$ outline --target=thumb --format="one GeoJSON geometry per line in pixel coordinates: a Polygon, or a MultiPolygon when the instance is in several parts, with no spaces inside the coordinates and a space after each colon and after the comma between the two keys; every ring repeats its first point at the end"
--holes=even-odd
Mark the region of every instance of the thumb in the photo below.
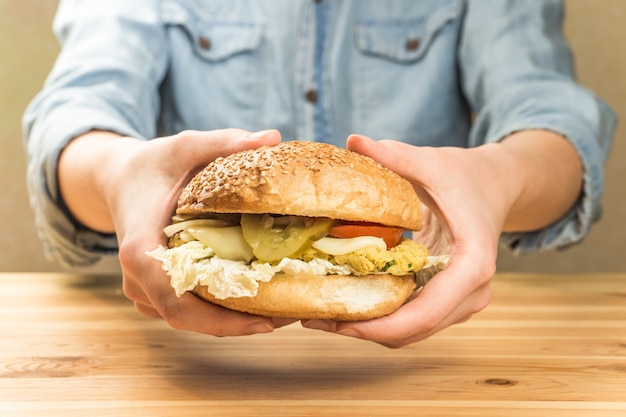
{"type": "Polygon", "coordinates": [[[263,146],[273,146],[281,142],[281,133],[277,130],[264,130],[256,132],[250,132],[240,129],[229,128],[225,129],[209,131],[185,131],[178,134],[174,137],[178,144],[176,151],[179,152],[182,161],[186,161],[190,166],[201,167],[219,157],[224,157],[234,153],[263,146]]]}
{"type": "Polygon", "coordinates": [[[236,152],[256,148],[263,146],[274,146],[281,142],[281,135],[279,131],[274,129],[263,130],[255,132],[250,132],[238,129],[225,129],[211,132],[210,139],[215,142],[221,145],[223,152],[222,156],[226,156],[236,152]]]}
{"type": "Polygon", "coordinates": [[[413,146],[398,141],[388,140],[376,141],[366,136],[353,134],[349,136],[346,142],[347,149],[364,155],[369,157],[402,176],[409,179],[415,176],[416,161],[410,157],[416,152],[413,146]]]}
{"type": "Polygon", "coordinates": [[[346,145],[349,150],[354,151],[369,157],[411,182],[421,201],[433,211],[436,215],[440,215],[437,203],[432,195],[432,185],[437,176],[432,174],[432,156],[428,152],[428,148],[418,147],[394,140],[386,140],[376,141],[366,136],[353,134],[348,137],[346,145]]]}

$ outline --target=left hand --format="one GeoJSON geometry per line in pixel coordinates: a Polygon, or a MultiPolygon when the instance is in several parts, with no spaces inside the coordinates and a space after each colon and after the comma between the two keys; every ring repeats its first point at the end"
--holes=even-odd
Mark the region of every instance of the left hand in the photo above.
{"type": "Polygon", "coordinates": [[[424,226],[422,231],[414,233],[414,240],[425,243],[431,254],[450,254],[449,267],[434,277],[407,303],[391,315],[363,322],[304,321],[303,326],[374,341],[389,347],[400,347],[424,339],[449,326],[466,320],[475,313],[486,307],[490,299],[490,281],[495,272],[498,241],[509,209],[515,199],[515,185],[506,183],[504,172],[511,169],[510,158],[497,144],[485,145],[474,149],[417,147],[391,140],[376,141],[353,134],[346,143],[349,149],[371,157],[412,182],[424,206],[424,226]]]}

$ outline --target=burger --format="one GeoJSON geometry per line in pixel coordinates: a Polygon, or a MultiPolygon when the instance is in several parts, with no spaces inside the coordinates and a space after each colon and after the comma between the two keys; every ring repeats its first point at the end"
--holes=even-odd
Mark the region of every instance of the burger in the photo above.
{"type": "Polygon", "coordinates": [[[218,158],[194,176],[181,193],[172,223],[163,229],[169,243],[147,254],[161,262],[177,295],[190,292],[207,301],[233,310],[271,317],[298,319],[366,320],[392,313],[410,298],[413,292],[446,264],[446,258],[429,256],[424,245],[404,237],[404,231],[416,231],[422,228],[421,202],[410,182],[370,158],[329,144],[303,141],[290,141],[274,146],[249,150],[218,158]]]}

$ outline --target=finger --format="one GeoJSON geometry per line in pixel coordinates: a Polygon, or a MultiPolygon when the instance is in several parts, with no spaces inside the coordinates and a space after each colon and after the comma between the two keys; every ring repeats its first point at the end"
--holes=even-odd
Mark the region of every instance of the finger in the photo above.
{"type": "Polygon", "coordinates": [[[132,301],[137,304],[150,305],[149,300],[141,284],[135,279],[133,279],[132,275],[127,271],[123,271],[122,291],[125,296],[132,301]]]}
{"type": "Polygon", "coordinates": [[[250,335],[250,334],[271,332],[275,328],[281,327],[290,324],[293,320],[288,321],[284,320],[274,321],[268,319],[236,312],[233,316],[242,316],[232,319],[229,309],[222,315],[224,309],[198,299],[200,306],[195,306],[187,300],[181,301],[175,298],[171,293],[166,295],[166,301],[161,303],[167,306],[166,311],[162,313],[152,305],[150,301],[146,302],[134,301],[135,307],[138,312],[146,317],[163,319],[174,328],[220,336],[250,335]],[[209,304],[210,309],[205,309],[205,304],[209,304]]]}
{"type": "Polygon", "coordinates": [[[350,135],[346,142],[347,148],[354,151],[370,157],[408,180],[412,183],[422,203],[431,209],[434,215],[444,221],[448,221],[445,214],[439,210],[441,203],[437,194],[432,191],[439,188],[440,179],[436,173],[442,169],[433,160],[436,156],[426,148],[409,145],[405,143],[390,140],[376,141],[362,135],[350,135]],[[431,168],[431,164],[435,164],[435,168],[431,168]]]}
{"type": "Polygon", "coordinates": [[[158,318],[162,319],[161,315],[150,305],[145,304],[137,302],[135,302],[135,309],[141,314],[147,317],[154,318],[158,318]]]}
{"type": "Polygon", "coordinates": [[[414,177],[415,170],[419,167],[422,162],[418,163],[412,156],[419,148],[401,142],[391,141],[375,141],[363,135],[350,135],[346,141],[346,145],[349,150],[354,151],[367,156],[373,159],[404,177],[409,178],[414,177]]]}
{"type": "Polygon", "coordinates": [[[398,348],[426,339],[450,326],[464,322],[468,320],[475,314],[481,310],[488,304],[490,296],[490,285],[488,283],[480,287],[469,296],[464,299],[461,304],[442,320],[429,330],[426,327],[423,332],[404,338],[382,341],[376,341],[380,344],[390,348],[398,348]]]}
{"type": "MultiPolygon", "coordinates": [[[[427,246],[429,253],[438,255],[451,253],[451,244],[455,241],[451,228],[442,226],[449,224],[455,224],[455,219],[440,209],[442,205],[439,197],[439,193],[433,192],[432,186],[424,181],[432,181],[429,176],[429,168],[420,168],[430,157],[421,157],[415,156],[422,152],[423,148],[410,146],[405,148],[406,144],[392,141],[385,141],[377,142],[360,135],[351,135],[347,141],[347,147],[352,150],[371,157],[411,181],[422,203],[423,223],[421,231],[413,232],[413,239],[427,246]],[[398,149],[403,149],[399,153],[398,149]]],[[[461,215],[464,219],[468,215],[462,211],[461,215]]]]}
{"type": "Polygon", "coordinates": [[[145,252],[154,248],[147,248],[142,239],[128,239],[120,245],[119,256],[125,280],[125,290],[134,297],[139,311],[152,317],[161,316],[172,328],[220,336],[246,335],[250,334],[271,332],[274,328],[274,324],[270,318],[246,314],[225,309],[202,300],[189,292],[178,298],[169,282],[169,278],[162,269],[159,261],[149,257],[145,252]]]}
{"type": "Polygon", "coordinates": [[[278,130],[266,130],[252,133],[244,130],[243,129],[227,129],[208,131],[183,131],[171,137],[174,155],[179,156],[178,160],[197,168],[202,167],[218,157],[223,157],[238,152],[263,146],[273,146],[281,142],[281,136],[278,130]]]}
{"type": "Polygon", "coordinates": [[[456,184],[446,184],[447,176],[442,174],[442,168],[447,164],[441,163],[439,152],[429,147],[419,147],[396,141],[390,140],[375,141],[365,136],[359,135],[351,135],[347,140],[347,148],[370,157],[384,166],[410,181],[413,185],[422,203],[429,207],[438,218],[443,218],[447,216],[440,210],[441,204],[441,195],[453,191],[456,184]]]}
{"type": "Polygon", "coordinates": [[[271,332],[275,328],[285,326],[291,322],[279,321],[275,323],[270,319],[230,311],[218,306],[213,305],[190,294],[186,294],[186,299],[182,300],[176,297],[168,288],[160,301],[161,307],[154,307],[151,301],[145,302],[135,301],[135,307],[138,312],[147,317],[164,319],[173,328],[220,336],[250,335],[250,334],[271,332]]]}
{"type": "Polygon", "coordinates": [[[452,324],[465,320],[474,313],[483,309],[490,302],[489,282],[495,271],[495,255],[490,262],[488,253],[482,253],[482,258],[478,257],[481,251],[470,248],[456,248],[458,253],[446,270],[437,274],[420,291],[419,295],[390,315],[369,321],[352,322],[311,321],[302,324],[306,327],[327,331],[377,342],[389,346],[401,346],[423,339],[452,324]]]}
{"type": "Polygon", "coordinates": [[[286,326],[298,321],[298,320],[291,319],[273,318],[272,320],[274,324],[274,328],[278,328],[286,326]]]}
{"type": "Polygon", "coordinates": [[[207,302],[187,292],[179,298],[172,294],[160,294],[156,293],[162,298],[154,302],[155,307],[172,328],[208,334],[216,336],[232,336],[249,335],[259,333],[268,333],[273,331],[275,326],[272,319],[231,310],[207,302]]]}
{"type": "Polygon", "coordinates": [[[489,288],[489,282],[495,271],[495,263],[487,262],[483,265],[477,262],[471,262],[469,257],[461,255],[445,270],[437,274],[423,288],[418,296],[392,314],[379,319],[362,322],[350,323],[338,323],[335,329],[336,332],[382,343],[404,343],[423,339],[450,325],[462,320],[482,309],[488,304],[490,295],[489,288]]]}
{"type": "MultiPolygon", "coordinates": [[[[441,320],[437,319],[427,319],[425,324],[420,327],[414,323],[409,335],[404,337],[394,332],[383,333],[379,329],[393,329],[397,324],[392,315],[369,321],[349,323],[320,320],[303,321],[303,327],[335,333],[346,336],[373,341],[390,348],[398,348],[427,338],[448,327],[468,320],[474,314],[482,309],[488,302],[490,294],[489,284],[485,284],[469,296],[465,298],[459,306],[441,320]]],[[[408,311],[408,306],[417,302],[412,301],[394,314],[398,314],[403,310],[413,318],[416,314],[408,311]]]]}
{"type": "MultiPolygon", "coordinates": [[[[209,163],[220,157],[229,155],[233,153],[262,146],[272,146],[281,142],[281,134],[276,130],[269,130],[251,133],[240,129],[225,129],[213,131],[185,131],[171,137],[151,141],[157,145],[149,150],[154,154],[153,160],[158,160],[162,171],[165,175],[161,177],[153,175],[147,181],[151,182],[153,189],[161,188],[171,190],[165,198],[157,193],[144,193],[145,203],[150,207],[162,207],[162,210],[153,210],[151,214],[161,216],[149,218],[141,211],[126,213],[122,216],[115,216],[116,220],[125,222],[135,227],[139,224],[145,224],[144,228],[156,228],[160,229],[167,224],[176,206],[180,191],[198,171],[202,169],[209,163]]],[[[116,229],[123,239],[127,227],[123,224],[115,223],[116,229]]]]}

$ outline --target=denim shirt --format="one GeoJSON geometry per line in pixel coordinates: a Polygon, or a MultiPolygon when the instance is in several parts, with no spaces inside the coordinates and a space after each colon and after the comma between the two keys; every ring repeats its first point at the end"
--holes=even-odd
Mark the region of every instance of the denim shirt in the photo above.
{"type": "Polygon", "coordinates": [[[615,122],[614,114],[602,101],[574,81],[572,56],[561,34],[563,11],[559,1],[474,0],[229,0],[199,1],[191,0],[94,1],[62,0],[53,26],[63,48],[42,92],[33,100],[24,117],[25,143],[28,160],[28,184],[38,229],[48,255],[68,265],[87,265],[96,262],[102,254],[114,254],[118,248],[115,236],[96,233],[75,222],[60,199],[56,176],[57,160],[61,149],[74,137],[93,129],[108,130],[146,140],[186,129],[207,130],[234,127],[250,130],[279,129],[284,140],[301,139],[329,142],[343,147],[349,133],[401,140],[414,145],[473,147],[498,140],[521,129],[548,129],[567,137],[579,152],[584,168],[583,194],[575,207],[557,222],[537,232],[504,234],[500,240],[518,252],[561,248],[580,241],[601,213],[600,198],[603,191],[603,167],[609,150],[615,122]]]}

